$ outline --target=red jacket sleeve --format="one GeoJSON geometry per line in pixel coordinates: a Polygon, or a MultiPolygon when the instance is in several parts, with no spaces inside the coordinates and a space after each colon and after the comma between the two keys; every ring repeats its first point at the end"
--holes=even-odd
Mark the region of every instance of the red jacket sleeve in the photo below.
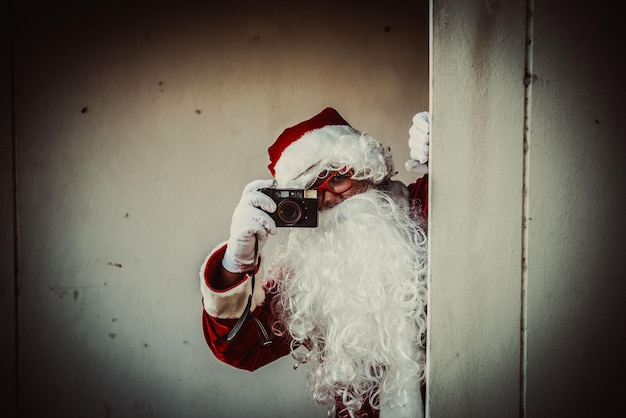
{"type": "MultiPolygon", "coordinates": [[[[244,323],[238,333],[231,341],[227,341],[226,337],[238,320],[231,318],[226,319],[213,317],[203,309],[202,316],[202,323],[205,339],[216,358],[234,367],[251,371],[259,368],[289,353],[289,341],[282,337],[272,336],[269,325],[271,321],[271,300],[274,294],[267,294],[264,303],[256,308],[244,323]],[[265,332],[271,343],[265,344],[261,336],[265,332]]],[[[214,273],[221,263],[223,249],[213,254],[206,263],[203,272],[205,283],[210,284],[214,273]]]]}
{"type": "Polygon", "coordinates": [[[428,219],[428,208],[429,204],[428,187],[428,173],[414,183],[409,186],[409,196],[411,203],[412,210],[418,211],[418,214],[421,210],[421,215],[426,223],[428,219]]]}
{"type": "Polygon", "coordinates": [[[236,319],[220,319],[211,317],[203,310],[203,329],[206,342],[216,358],[234,367],[246,370],[253,371],[289,353],[289,344],[283,337],[271,336],[271,344],[264,345],[258,332],[269,332],[267,308],[263,307],[253,313],[254,318],[249,318],[244,324],[236,336],[230,341],[226,341],[225,337],[237,321],[236,319]],[[259,326],[263,326],[263,330],[258,329],[256,320],[260,321],[259,326]]]}

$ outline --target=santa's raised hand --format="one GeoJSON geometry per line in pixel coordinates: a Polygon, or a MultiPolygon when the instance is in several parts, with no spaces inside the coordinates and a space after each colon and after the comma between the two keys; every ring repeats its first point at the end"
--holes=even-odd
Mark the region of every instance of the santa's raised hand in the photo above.
{"type": "Polygon", "coordinates": [[[251,271],[257,262],[254,257],[260,254],[269,234],[276,234],[276,226],[274,221],[268,213],[276,211],[276,203],[268,196],[259,190],[263,188],[270,187],[275,183],[273,179],[257,180],[250,183],[245,187],[240,201],[233,214],[230,231],[230,237],[227,243],[227,248],[222,261],[223,267],[230,272],[239,273],[251,271]]]}
{"type": "Polygon", "coordinates": [[[409,138],[408,143],[410,150],[410,154],[411,160],[408,160],[405,164],[407,171],[415,172],[420,175],[425,175],[428,171],[429,148],[430,138],[430,117],[429,112],[424,111],[416,114],[413,118],[411,127],[409,130],[409,138]]]}

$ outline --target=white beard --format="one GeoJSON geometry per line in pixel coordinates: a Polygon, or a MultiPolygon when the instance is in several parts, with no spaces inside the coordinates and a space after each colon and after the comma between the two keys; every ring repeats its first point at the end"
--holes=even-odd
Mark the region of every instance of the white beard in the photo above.
{"type": "Polygon", "coordinates": [[[277,247],[266,277],[276,282],[278,294],[273,307],[279,322],[275,323],[274,332],[289,334],[293,340],[292,352],[297,361],[310,364],[309,384],[317,402],[332,404],[339,398],[351,414],[369,402],[375,409],[401,407],[420,394],[414,393],[424,375],[424,343],[426,327],[425,309],[427,298],[426,282],[427,246],[424,229],[409,216],[408,203],[402,200],[397,201],[384,192],[370,190],[346,200],[333,208],[320,213],[320,224],[316,229],[294,228],[286,240],[277,247]],[[303,345],[308,351],[296,350],[303,345]]]}

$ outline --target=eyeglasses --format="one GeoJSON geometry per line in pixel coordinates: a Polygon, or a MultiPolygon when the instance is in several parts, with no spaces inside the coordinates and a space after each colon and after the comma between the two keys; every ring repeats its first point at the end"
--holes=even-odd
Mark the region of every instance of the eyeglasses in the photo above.
{"type": "Polygon", "coordinates": [[[351,170],[347,168],[342,168],[342,169],[335,171],[326,170],[319,174],[314,183],[308,188],[317,190],[320,195],[327,190],[337,194],[341,194],[349,190],[353,184],[352,176],[353,174],[351,170]]]}

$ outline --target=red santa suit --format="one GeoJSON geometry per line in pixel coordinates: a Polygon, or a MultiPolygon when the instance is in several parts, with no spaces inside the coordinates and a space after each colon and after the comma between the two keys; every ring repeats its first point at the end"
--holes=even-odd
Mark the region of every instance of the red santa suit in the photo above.
{"type": "MultiPolygon", "coordinates": [[[[243,280],[230,288],[223,290],[217,290],[211,285],[220,266],[227,244],[220,244],[210,253],[202,265],[200,273],[203,302],[202,322],[205,339],[216,358],[232,366],[246,370],[253,371],[289,353],[290,349],[290,340],[286,337],[272,336],[269,326],[272,322],[271,300],[276,294],[267,292],[262,283],[256,282],[252,292],[252,274],[246,274],[243,280]],[[244,312],[248,298],[252,293],[252,299],[249,314],[234,338],[228,340],[227,336],[244,312]]],[[[428,212],[428,176],[426,175],[409,186],[409,197],[412,207],[417,207],[422,217],[426,220],[428,212]]],[[[365,406],[361,412],[367,413],[369,417],[378,417],[378,411],[365,406]]],[[[342,408],[336,408],[338,416],[342,408]]]]}

